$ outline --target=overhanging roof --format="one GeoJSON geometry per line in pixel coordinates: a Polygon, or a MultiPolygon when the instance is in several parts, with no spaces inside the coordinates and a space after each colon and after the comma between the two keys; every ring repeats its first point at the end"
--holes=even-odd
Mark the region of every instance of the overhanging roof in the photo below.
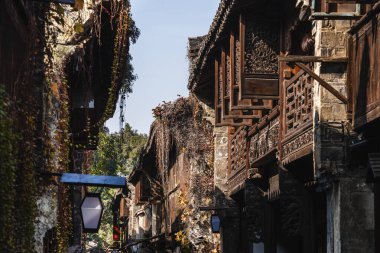
{"type": "MultiPolygon", "coordinates": [[[[191,66],[188,84],[188,89],[193,92],[199,88],[199,82],[202,76],[206,71],[206,66],[217,42],[221,39],[226,31],[233,16],[246,11],[250,9],[255,10],[255,9],[259,10],[264,4],[271,4],[273,7],[273,11],[282,11],[275,8],[277,4],[272,4],[270,0],[221,0],[217,11],[209,30],[208,34],[204,36],[203,42],[199,50],[198,55],[191,66]]],[[[302,0],[294,1],[294,8],[308,8],[308,1],[302,0]]],[[[283,4],[288,1],[283,0],[278,0],[277,3],[283,4]]],[[[272,0],[273,3],[277,0],[272,0]]]]}

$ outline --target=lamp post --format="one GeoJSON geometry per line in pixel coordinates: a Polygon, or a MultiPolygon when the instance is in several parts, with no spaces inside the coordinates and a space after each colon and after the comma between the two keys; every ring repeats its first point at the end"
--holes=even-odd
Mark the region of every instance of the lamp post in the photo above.
{"type": "Polygon", "coordinates": [[[104,208],[100,198],[100,194],[96,193],[87,193],[82,202],[81,207],[81,215],[83,227],[83,231],[87,233],[97,233],[99,229],[101,221],[102,214],[104,208]]]}

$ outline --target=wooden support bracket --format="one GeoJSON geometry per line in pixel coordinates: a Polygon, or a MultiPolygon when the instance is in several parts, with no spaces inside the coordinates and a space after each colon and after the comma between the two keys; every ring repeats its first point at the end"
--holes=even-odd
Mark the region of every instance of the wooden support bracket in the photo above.
{"type": "Polygon", "coordinates": [[[311,56],[293,55],[289,55],[287,56],[280,56],[278,57],[278,61],[293,62],[330,62],[341,63],[345,63],[349,60],[348,59],[347,57],[335,57],[315,56],[311,56]]]}
{"type": "Polygon", "coordinates": [[[315,12],[311,15],[310,20],[357,20],[361,18],[363,16],[356,14],[358,13],[350,12],[335,12],[331,13],[319,12],[315,12]]]}
{"type": "Polygon", "coordinates": [[[349,100],[338,91],[329,84],[316,74],[309,68],[304,64],[299,62],[295,62],[296,65],[302,69],[312,77],[319,82],[322,86],[323,87],[333,94],[336,97],[345,104],[347,104],[349,100]]]}

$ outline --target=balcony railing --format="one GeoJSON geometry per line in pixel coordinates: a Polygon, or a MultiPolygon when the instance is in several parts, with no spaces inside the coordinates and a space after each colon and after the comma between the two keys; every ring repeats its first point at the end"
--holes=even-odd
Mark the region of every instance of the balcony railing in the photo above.
{"type": "Polygon", "coordinates": [[[230,166],[229,173],[231,176],[236,173],[240,170],[245,168],[247,163],[247,128],[245,127],[240,127],[234,134],[230,139],[229,147],[230,153],[229,151],[229,156],[230,166]]]}
{"type": "MultiPolygon", "coordinates": [[[[313,141],[312,127],[313,117],[313,94],[314,78],[306,71],[298,67],[298,65],[290,66],[289,64],[283,63],[282,68],[283,79],[282,100],[282,113],[281,118],[282,122],[281,155],[281,159],[289,162],[309,152],[309,148],[313,141]]],[[[311,63],[306,67],[311,68],[311,63]]]]}
{"type": "Polygon", "coordinates": [[[283,99],[284,115],[283,119],[284,121],[284,137],[285,139],[292,134],[297,131],[308,125],[312,122],[313,96],[313,78],[307,73],[303,70],[299,69],[297,73],[292,77],[284,80],[284,101],[283,99]]]}
{"type": "Polygon", "coordinates": [[[249,142],[249,157],[250,167],[256,167],[256,163],[262,158],[266,156],[270,153],[274,153],[275,150],[277,150],[279,142],[280,123],[279,117],[280,109],[278,105],[266,116],[261,119],[260,122],[252,127],[248,134],[249,142]]]}
{"type": "Polygon", "coordinates": [[[313,133],[314,88],[315,82],[317,82],[343,103],[347,103],[348,99],[313,71],[313,62],[345,63],[348,59],[343,57],[292,56],[280,57],[280,103],[267,113],[262,115],[256,124],[251,125],[238,128],[234,134],[229,136],[229,170],[228,179],[229,189],[238,189],[249,175],[250,169],[258,168],[269,162],[276,162],[277,159],[284,164],[289,163],[307,155],[313,151],[314,132],[313,133]]]}

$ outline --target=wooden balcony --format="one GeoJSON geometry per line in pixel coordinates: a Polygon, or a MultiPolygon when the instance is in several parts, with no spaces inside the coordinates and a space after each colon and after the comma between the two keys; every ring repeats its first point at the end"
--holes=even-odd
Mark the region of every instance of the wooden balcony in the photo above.
{"type": "MultiPolygon", "coordinates": [[[[283,76],[281,84],[281,103],[268,112],[268,114],[260,118],[259,121],[252,126],[246,126],[238,128],[229,138],[229,160],[228,189],[233,192],[241,188],[248,176],[249,169],[253,168],[257,168],[267,163],[275,161],[279,158],[284,164],[289,163],[312,152],[313,136],[313,92],[314,78],[306,71],[296,67],[290,67],[291,64],[281,63],[281,72],[283,76]]],[[[310,68],[312,63],[308,63],[310,68]]]]}
{"type": "Polygon", "coordinates": [[[280,130],[280,109],[278,105],[266,116],[261,119],[259,123],[255,124],[250,130],[248,134],[249,144],[249,160],[250,168],[254,168],[265,162],[266,158],[274,158],[276,152],[278,148],[280,135],[279,136],[280,130]]]}
{"type": "Polygon", "coordinates": [[[236,127],[245,126],[251,126],[256,123],[274,107],[278,104],[279,95],[278,70],[278,64],[277,59],[280,49],[280,34],[278,21],[274,20],[252,20],[251,17],[240,15],[239,21],[234,28],[230,32],[227,38],[217,50],[214,66],[215,94],[216,126],[232,126],[236,127]]]}
{"type": "MultiPolygon", "coordinates": [[[[312,112],[313,110],[313,77],[304,70],[297,67],[290,66],[286,63],[283,63],[281,71],[283,75],[281,90],[282,90],[281,109],[281,142],[280,155],[281,159],[284,163],[288,163],[311,152],[312,152],[313,134],[312,128],[313,118],[312,112]]],[[[308,67],[312,67],[310,63],[308,67]]]]}
{"type": "Polygon", "coordinates": [[[228,189],[230,193],[236,192],[244,186],[245,181],[249,176],[249,168],[254,168],[265,162],[266,159],[275,159],[275,155],[278,148],[280,128],[279,106],[277,106],[266,116],[261,118],[261,120],[252,127],[240,127],[229,139],[229,164],[228,185],[228,189]]]}

